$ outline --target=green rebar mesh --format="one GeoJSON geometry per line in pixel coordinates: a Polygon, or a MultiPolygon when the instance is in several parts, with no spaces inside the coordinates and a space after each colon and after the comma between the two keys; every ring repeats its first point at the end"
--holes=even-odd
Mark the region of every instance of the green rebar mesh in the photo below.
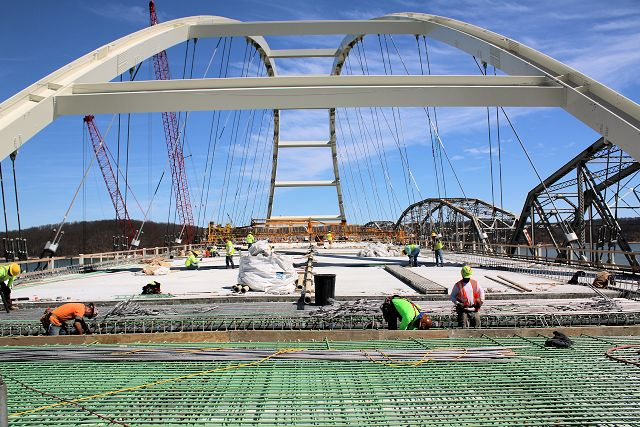
{"type": "MultiPolygon", "coordinates": [[[[575,344],[572,349],[551,349],[543,347],[545,338],[520,338],[417,339],[381,341],[341,341],[249,343],[147,344],[143,348],[170,346],[279,349],[286,348],[341,349],[421,349],[496,346],[526,346],[514,349],[520,358],[500,363],[470,362],[428,362],[418,366],[389,367],[367,361],[337,362],[322,360],[268,360],[257,365],[237,368],[82,401],[86,408],[127,425],[138,426],[281,425],[361,425],[398,426],[414,425],[437,426],[635,426],[640,425],[640,368],[606,359],[605,350],[619,344],[640,344],[640,337],[584,337],[574,338],[575,344]]],[[[238,364],[243,362],[77,362],[52,361],[4,363],[0,368],[9,389],[9,414],[16,414],[59,402],[18,385],[16,379],[42,391],[67,399],[74,399],[238,364]]],[[[104,426],[113,424],[74,405],[64,405],[9,417],[10,426],[104,426]]]]}

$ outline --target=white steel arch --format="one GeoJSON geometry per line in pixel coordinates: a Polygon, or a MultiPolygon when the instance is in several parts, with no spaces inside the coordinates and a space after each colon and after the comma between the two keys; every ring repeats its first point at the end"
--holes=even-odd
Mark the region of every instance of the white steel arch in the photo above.
{"type": "MultiPolygon", "coordinates": [[[[240,22],[221,17],[201,16],[178,19],[144,29],[102,47],[58,70],[0,104],[0,159],[4,158],[59,116],[69,114],[118,112],[274,108],[324,108],[370,106],[484,105],[560,106],[604,137],[622,148],[636,159],[640,161],[640,105],[581,73],[527,46],[500,35],[464,22],[428,14],[401,13],[385,16],[374,20],[322,21],[240,22]],[[511,76],[339,76],[274,77],[242,79],[214,79],[113,83],[105,83],[155,53],[192,38],[242,36],[252,39],[260,49],[271,76],[275,76],[275,68],[269,58],[330,56],[328,49],[309,49],[302,51],[271,51],[261,36],[280,35],[320,35],[324,34],[350,34],[335,52],[337,68],[343,63],[353,43],[365,34],[404,34],[425,35],[455,47],[502,70],[511,76]]],[[[277,113],[275,118],[274,147],[278,144],[277,113]]],[[[274,170],[277,165],[277,154],[274,154],[274,170]]],[[[338,181],[337,164],[334,168],[338,181]]]]}

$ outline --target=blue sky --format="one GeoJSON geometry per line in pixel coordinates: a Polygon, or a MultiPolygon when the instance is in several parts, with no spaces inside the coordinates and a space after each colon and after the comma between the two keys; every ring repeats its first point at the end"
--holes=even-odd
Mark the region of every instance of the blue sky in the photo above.
{"type": "MultiPolygon", "coordinates": [[[[499,0],[373,1],[157,1],[160,21],[195,15],[218,15],[245,21],[304,19],[366,19],[396,12],[425,12],[459,19],[508,36],[568,64],[640,103],[640,4],[637,0],[512,2],[499,0]]],[[[341,177],[349,222],[360,223],[375,219],[396,219],[401,210],[416,199],[444,195],[443,179],[449,196],[463,195],[445,159],[436,181],[428,123],[423,109],[383,110],[374,111],[338,110],[338,141],[341,177]],[[404,173],[407,158],[413,176],[404,173]]],[[[0,101],[5,99],[49,73],[100,46],[148,25],[147,1],[65,2],[22,1],[5,3],[0,21],[0,101]]],[[[270,159],[269,111],[228,112],[215,116],[208,112],[190,113],[186,126],[185,155],[194,215],[199,222],[232,218],[237,225],[264,216],[270,159]],[[212,169],[207,160],[212,122],[220,127],[212,169]]],[[[81,116],[61,118],[24,145],[16,162],[23,227],[60,221],[91,157],[90,146],[84,141],[81,116]]],[[[466,195],[492,201],[486,108],[437,108],[438,126],[447,152],[466,195]]],[[[562,110],[509,108],[508,112],[542,176],[548,175],[599,136],[562,110]]],[[[166,164],[166,151],[160,114],[136,114],[131,117],[129,166],[126,170],[127,115],[120,116],[120,167],[127,175],[131,190],[128,195],[130,216],[141,219],[166,164]]],[[[518,214],[527,191],[538,183],[513,135],[501,117],[501,147],[504,207],[518,214]]],[[[201,77],[213,57],[208,77],[245,74],[257,76],[264,72],[254,58],[246,60],[244,40],[235,38],[226,68],[222,42],[216,39],[198,41],[192,73],[188,64],[186,76],[201,77]]],[[[400,75],[403,60],[411,72],[421,72],[415,38],[398,36],[381,40],[389,48],[380,53],[377,37],[365,38],[361,57],[352,56],[346,73],[358,74],[365,57],[371,74],[383,74],[383,56],[400,75]]],[[[337,214],[335,193],[328,189],[277,189],[274,215],[337,214]]],[[[318,149],[281,153],[278,180],[331,178],[331,157],[318,149]]],[[[70,216],[69,220],[111,218],[115,215],[98,167],[94,164],[70,216]]],[[[303,140],[327,139],[328,131],[326,111],[288,111],[282,113],[282,139],[303,140]]],[[[472,58],[444,45],[428,40],[431,71],[435,74],[479,74],[472,58]]],[[[342,37],[312,37],[301,40],[276,36],[267,40],[273,48],[316,48],[336,46],[342,37]]],[[[282,74],[329,73],[331,60],[280,60],[277,64],[282,74]]],[[[170,219],[170,180],[165,175],[151,209],[151,218],[160,221],[170,219]]],[[[98,116],[96,120],[113,155],[117,156],[117,116],[98,116]]],[[[10,229],[16,227],[10,159],[3,161],[10,229]]],[[[181,77],[185,58],[185,44],[168,49],[173,77],[181,77]]],[[[494,201],[500,205],[495,123],[492,123],[494,183],[494,201]]],[[[136,79],[152,79],[152,67],[145,61],[136,79]]]]}

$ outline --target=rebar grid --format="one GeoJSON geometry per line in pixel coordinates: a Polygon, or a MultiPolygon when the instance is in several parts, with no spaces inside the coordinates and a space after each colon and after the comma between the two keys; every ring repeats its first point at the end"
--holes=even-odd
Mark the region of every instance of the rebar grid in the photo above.
{"type": "MultiPolygon", "coordinates": [[[[165,333],[170,332],[207,332],[237,330],[343,330],[386,329],[386,324],[381,315],[352,315],[328,318],[318,317],[276,315],[262,316],[251,316],[218,315],[203,317],[178,316],[112,319],[103,322],[89,322],[93,334],[165,333]]],[[[527,314],[482,314],[482,328],[535,328],[583,326],[619,326],[640,324],[640,312],[604,312],[575,314],[563,313],[527,314]]],[[[31,336],[44,335],[45,331],[37,320],[2,320],[0,324],[0,336],[31,336]]],[[[442,314],[430,315],[436,328],[448,329],[457,327],[456,315],[442,314]]]]}
{"type": "Polygon", "coordinates": [[[577,337],[572,349],[544,348],[544,337],[526,338],[516,336],[511,338],[427,339],[351,342],[323,341],[315,342],[175,344],[151,344],[139,347],[200,347],[281,349],[285,348],[334,349],[417,349],[512,346],[520,358],[504,363],[462,362],[428,362],[418,366],[386,366],[368,361],[351,362],[315,360],[268,360],[253,366],[232,368],[239,362],[86,362],[80,361],[14,362],[1,365],[0,370],[9,388],[10,425],[16,426],[82,425],[103,426],[112,424],[86,411],[91,410],[127,425],[144,426],[176,425],[193,426],[216,425],[411,425],[538,426],[559,425],[568,426],[637,425],[640,414],[640,368],[608,359],[603,355],[608,348],[625,344],[640,344],[640,337],[577,337]],[[71,399],[111,392],[117,393],[82,401],[83,409],[70,404],[40,409],[56,401],[17,385],[16,378],[32,387],[66,399],[71,399]],[[129,391],[118,391],[205,371],[214,371],[203,375],[129,391]]]}

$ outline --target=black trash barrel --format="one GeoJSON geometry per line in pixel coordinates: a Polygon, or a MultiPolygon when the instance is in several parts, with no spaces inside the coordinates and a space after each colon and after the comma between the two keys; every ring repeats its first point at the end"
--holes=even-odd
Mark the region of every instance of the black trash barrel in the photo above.
{"type": "Polygon", "coordinates": [[[315,292],[315,299],[316,305],[326,305],[330,304],[330,299],[335,299],[335,284],[336,274],[314,274],[315,292]]]}

